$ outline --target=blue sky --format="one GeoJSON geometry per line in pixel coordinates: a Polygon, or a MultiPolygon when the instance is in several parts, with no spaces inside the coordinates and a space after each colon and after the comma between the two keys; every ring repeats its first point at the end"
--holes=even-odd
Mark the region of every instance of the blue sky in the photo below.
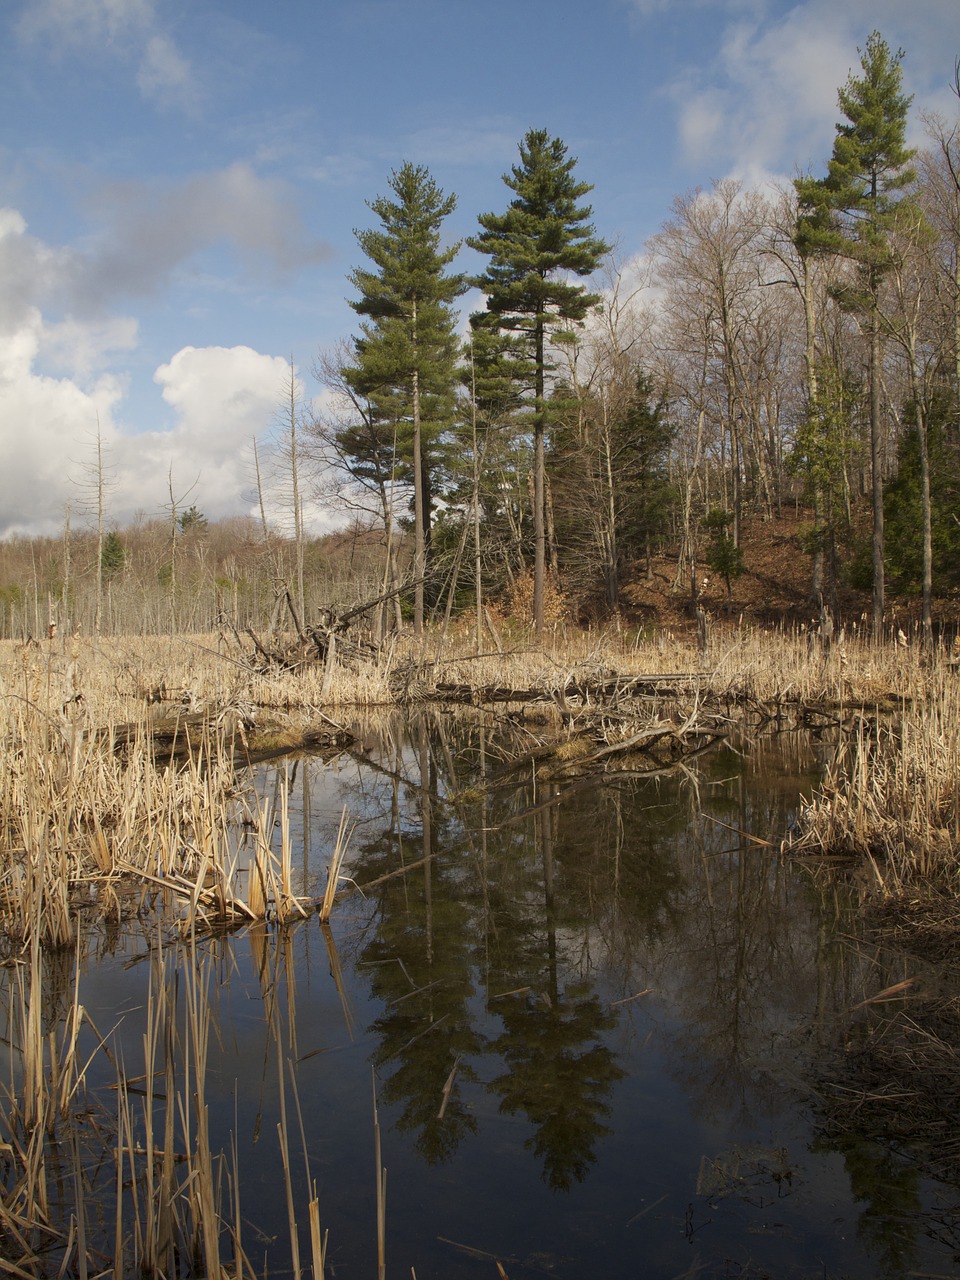
{"type": "MultiPolygon", "coordinates": [[[[874,27],[904,53],[904,86],[913,94],[912,141],[923,145],[922,109],[957,115],[949,84],[960,43],[959,0],[595,0],[591,7],[563,0],[4,0],[0,27],[0,532],[58,532],[68,500],[81,523],[98,422],[109,470],[108,521],[121,525],[162,512],[170,479],[212,518],[251,511],[252,437],[268,434],[283,400],[286,362],[293,356],[307,400],[319,391],[310,373],[319,352],[355,330],[345,275],[361,261],[352,230],[374,222],[365,202],[386,191],[390,173],[407,159],[425,165],[460,205],[448,223],[451,240],[474,233],[477,213],[505,208],[509,194],[501,179],[529,127],[564,138],[592,192],[596,230],[630,260],[668,216],[674,196],[728,175],[753,183],[785,181],[803,169],[822,172],[832,147],[838,89],[874,27]]],[[[460,269],[481,265],[465,250],[460,269]]]]}

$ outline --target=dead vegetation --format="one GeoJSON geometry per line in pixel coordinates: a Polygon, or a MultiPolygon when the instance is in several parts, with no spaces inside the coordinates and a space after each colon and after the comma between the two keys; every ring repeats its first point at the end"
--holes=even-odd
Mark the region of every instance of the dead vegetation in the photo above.
{"type": "Polygon", "coordinates": [[[955,896],[960,889],[960,681],[951,666],[944,663],[921,672],[914,694],[903,693],[893,707],[859,708],[853,717],[821,784],[802,809],[798,830],[789,845],[792,853],[818,852],[851,857],[867,869],[869,886],[883,897],[898,897],[918,885],[935,885],[955,896]]]}
{"type": "MultiPolygon", "coordinates": [[[[202,1117],[208,1001],[196,940],[242,925],[261,937],[269,920],[287,923],[333,910],[350,822],[344,817],[323,900],[303,898],[294,882],[284,793],[269,807],[245,789],[244,769],[263,755],[297,748],[350,749],[349,709],[427,701],[485,709],[491,717],[510,717],[523,744],[488,778],[490,788],[513,787],[533,774],[549,786],[544,806],[597,777],[675,769],[737,728],[799,725],[836,734],[839,747],[824,782],[809,799],[789,847],[797,857],[841,853],[859,858],[882,893],[903,895],[916,881],[936,879],[955,908],[960,840],[960,683],[946,653],[927,660],[910,644],[875,649],[851,634],[828,645],[805,633],[715,631],[704,645],[664,633],[648,644],[622,630],[567,635],[546,651],[517,634],[489,654],[471,652],[467,631],[377,647],[347,626],[327,628],[325,646],[302,630],[286,637],[147,638],[0,646],[0,840],[0,939],[7,995],[11,1086],[0,1141],[0,1252],[19,1275],[117,1273],[169,1274],[171,1251],[194,1258],[197,1274],[253,1273],[243,1251],[236,1179],[228,1159],[211,1152],[202,1117]],[[166,1104],[149,1087],[138,1102],[131,1063],[117,1066],[117,1113],[82,1127],[77,1119],[88,1061],[110,1048],[71,992],[55,1036],[44,1011],[44,969],[79,946],[81,915],[92,912],[113,921],[135,916],[158,922],[157,965],[142,1077],[163,1079],[166,1104]],[[90,1239],[79,1171],[76,1209],[59,1205],[48,1159],[51,1143],[80,1169],[95,1132],[111,1159],[117,1217],[111,1245],[90,1239]],[[182,1024],[162,989],[164,957],[189,954],[182,1024]],[[174,1129],[171,1115],[193,1117],[174,1129]]],[[[950,1139],[934,1145],[944,1121],[938,1097],[960,1100],[956,1070],[957,1008],[944,1003],[928,1026],[907,1018],[864,1045],[862,1088],[838,1083],[858,1105],[930,1107],[930,1146],[923,1158],[934,1169],[956,1158],[950,1139]],[[907,1078],[912,1068],[937,1083],[927,1100],[907,1078]],[[876,1056],[882,1041],[895,1055],[886,1069],[876,1056]],[[897,1087],[875,1086],[885,1069],[897,1087]]],[[[308,1211],[314,1276],[323,1275],[323,1244],[315,1196],[308,1211]]],[[[931,946],[943,946],[951,911],[943,909],[931,946]]]]}

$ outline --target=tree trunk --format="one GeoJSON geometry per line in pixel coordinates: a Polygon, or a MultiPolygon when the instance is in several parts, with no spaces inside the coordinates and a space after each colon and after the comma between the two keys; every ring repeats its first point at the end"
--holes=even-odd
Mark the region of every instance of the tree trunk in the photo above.
{"type": "MultiPolygon", "coordinates": [[[[805,343],[804,356],[807,391],[807,411],[810,416],[815,412],[818,396],[818,386],[816,364],[816,324],[813,291],[813,280],[809,262],[805,259],[802,264],[803,270],[803,296],[805,327],[805,343]]],[[[814,547],[812,559],[811,588],[811,599],[815,601],[822,597],[823,587],[824,551],[823,547],[824,497],[820,480],[815,473],[813,488],[814,522],[814,547]]]]}
{"type": "Polygon", "coordinates": [[[884,567],[884,525],[880,398],[880,334],[879,317],[875,308],[871,311],[870,324],[870,357],[869,362],[873,529],[872,548],[873,579],[872,626],[874,643],[879,643],[883,633],[885,592],[884,567]]]}
{"type": "Polygon", "coordinates": [[[535,387],[533,516],[535,549],[534,558],[534,627],[538,636],[542,636],[545,623],[545,577],[546,555],[545,518],[545,462],[544,383],[544,322],[542,313],[537,314],[535,340],[535,387]]]}
{"type": "Polygon", "coordinates": [[[932,647],[932,518],[930,488],[929,446],[926,409],[924,401],[922,379],[917,353],[915,333],[911,333],[908,348],[913,398],[915,408],[919,450],[921,491],[922,541],[922,646],[928,652],[932,647]]]}
{"type": "MultiPolygon", "coordinates": [[[[424,582],[426,558],[425,553],[425,532],[423,502],[424,493],[421,432],[419,372],[415,365],[412,373],[413,453],[415,526],[414,575],[414,635],[419,638],[423,635],[424,612],[424,582]]],[[[415,332],[417,319],[416,301],[413,301],[413,324],[415,332]]]]}

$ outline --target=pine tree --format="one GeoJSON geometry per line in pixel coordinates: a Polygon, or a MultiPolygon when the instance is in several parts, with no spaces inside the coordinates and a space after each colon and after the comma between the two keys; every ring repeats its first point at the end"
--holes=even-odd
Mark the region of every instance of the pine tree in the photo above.
{"type": "MultiPolygon", "coordinates": [[[[369,419],[380,438],[377,466],[393,453],[393,439],[412,470],[414,494],[415,558],[414,628],[418,635],[423,629],[424,583],[429,567],[429,542],[433,502],[431,454],[444,427],[451,419],[455,400],[457,340],[452,302],[465,290],[464,277],[444,272],[459,251],[458,244],[442,250],[439,228],[456,206],[455,195],[445,196],[425,167],[406,163],[391,175],[390,187],[397,200],[381,196],[368,204],[383,228],[354,232],[363,251],[376,269],[358,268],[348,277],[361,296],[350,304],[366,320],[354,342],[355,363],[342,371],[355,394],[369,403],[369,419]]],[[[357,466],[368,466],[371,459],[359,453],[357,466]]]]}
{"type": "Polygon", "coordinates": [[[802,178],[795,183],[801,205],[797,244],[802,253],[834,253],[852,261],[856,268],[856,285],[836,291],[841,304],[860,316],[869,341],[870,413],[873,502],[873,628],[876,639],[882,631],[884,606],[884,532],[880,404],[881,382],[881,283],[892,263],[890,240],[902,191],[916,176],[908,164],[914,153],[905,146],[907,115],[911,99],[902,94],[901,51],[894,55],[876,30],[860,53],[862,77],[851,75],[837,97],[847,123],[838,123],[834,147],[825,179],[802,178]]]}
{"type": "Polygon", "coordinates": [[[119,533],[114,530],[106,533],[103,539],[100,561],[103,579],[111,579],[123,568],[126,558],[126,550],[122,539],[119,533]]]}
{"type": "Polygon", "coordinates": [[[594,235],[591,206],[577,204],[593,187],[572,177],[577,160],[568,156],[566,145],[543,130],[529,130],[519,147],[520,161],[503,180],[516,195],[504,214],[487,213],[480,216],[481,234],[468,239],[468,245],[491,258],[485,273],[470,281],[487,294],[487,322],[514,337],[517,356],[510,375],[530,404],[534,451],[533,519],[535,552],[534,619],[538,633],[543,631],[546,554],[545,460],[544,443],[548,414],[546,387],[551,368],[547,347],[550,335],[555,342],[569,335],[571,325],[578,326],[600,298],[568,278],[592,274],[609,247],[594,235]]]}

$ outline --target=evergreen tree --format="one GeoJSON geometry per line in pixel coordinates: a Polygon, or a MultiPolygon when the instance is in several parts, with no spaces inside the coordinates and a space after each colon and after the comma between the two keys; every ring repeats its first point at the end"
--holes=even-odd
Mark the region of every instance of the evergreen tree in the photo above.
{"type": "Polygon", "coordinates": [[[669,480],[669,449],[674,434],[662,401],[655,399],[652,381],[644,372],[635,372],[627,386],[621,390],[608,384],[598,395],[585,397],[572,415],[554,427],[548,458],[548,474],[553,498],[555,526],[560,553],[579,574],[590,598],[603,580],[609,609],[618,606],[622,565],[630,558],[645,558],[648,580],[652,577],[652,542],[666,528],[675,491],[669,480]]]}
{"type": "Polygon", "coordinates": [[[181,533],[205,533],[208,528],[208,520],[194,504],[177,516],[177,524],[181,533]]]}
{"type": "Polygon", "coordinates": [[[711,544],[707,552],[706,558],[708,565],[724,579],[728,606],[732,595],[732,582],[742,575],[744,568],[744,553],[742,547],[738,546],[728,530],[733,520],[733,515],[721,508],[717,507],[711,509],[704,518],[704,525],[711,535],[711,544]]]}
{"type": "Polygon", "coordinates": [[[835,253],[855,263],[856,284],[836,291],[840,303],[860,316],[869,341],[870,413],[874,529],[873,534],[873,628],[878,639],[882,628],[884,603],[884,535],[880,404],[881,382],[880,287],[892,261],[890,239],[903,189],[915,178],[908,164],[914,153],[905,146],[907,113],[912,99],[902,94],[901,51],[894,55],[876,30],[860,53],[862,77],[851,75],[837,97],[846,122],[839,124],[825,179],[804,178],[795,182],[801,206],[797,241],[802,253],[835,253]]]}
{"type": "Polygon", "coordinates": [[[481,233],[466,242],[491,260],[484,274],[471,281],[487,295],[488,323],[513,335],[516,356],[510,375],[530,403],[534,451],[533,525],[535,550],[534,619],[538,633],[543,630],[546,551],[545,467],[544,442],[548,411],[545,391],[551,367],[547,351],[548,335],[557,341],[570,334],[570,326],[580,324],[599,298],[568,278],[592,274],[609,247],[594,235],[591,206],[577,204],[593,187],[572,177],[576,162],[560,138],[550,138],[545,130],[530,130],[520,145],[520,161],[503,180],[516,195],[504,214],[487,213],[480,216],[481,233]]]}
{"type": "Polygon", "coordinates": [[[804,498],[814,504],[814,525],[806,542],[812,556],[826,562],[829,569],[828,581],[824,583],[822,573],[816,587],[817,595],[828,594],[835,611],[838,574],[838,540],[846,515],[847,469],[858,451],[853,421],[862,404],[862,387],[850,374],[828,361],[817,361],[814,367],[812,394],[805,417],[797,429],[788,461],[791,470],[803,479],[804,498]]]}
{"type": "MultiPolygon", "coordinates": [[[[942,386],[925,413],[928,449],[931,525],[932,586],[939,593],[960,589],[960,435],[957,424],[957,402],[950,389],[942,386]]],[[[897,476],[885,488],[886,550],[887,564],[894,589],[906,592],[917,592],[922,588],[925,576],[923,537],[921,435],[923,430],[915,404],[908,404],[904,413],[905,429],[899,444],[897,476]]]]}
{"type": "Polygon", "coordinates": [[[101,569],[103,578],[108,579],[114,576],[123,568],[126,558],[126,553],[123,541],[119,533],[114,530],[106,533],[103,539],[101,555],[101,569]]]}
{"type": "MultiPolygon", "coordinates": [[[[368,428],[372,424],[379,443],[374,449],[377,469],[396,447],[411,469],[414,489],[415,581],[414,625],[418,635],[423,627],[424,580],[427,575],[433,500],[432,467],[440,434],[452,418],[455,400],[457,343],[452,302],[465,290],[463,276],[445,274],[460,245],[441,249],[440,230],[442,222],[456,207],[455,195],[445,196],[425,167],[406,163],[391,175],[390,187],[396,198],[379,197],[368,205],[381,222],[381,228],[355,231],[357,241],[374,268],[358,268],[348,277],[361,296],[350,304],[365,320],[354,343],[355,363],[342,371],[348,384],[369,406],[368,428]]],[[[357,465],[366,469],[372,460],[366,451],[357,455],[357,465]]],[[[369,432],[356,435],[358,445],[369,432]]]]}
{"type": "Polygon", "coordinates": [[[624,479],[618,503],[617,518],[622,524],[624,549],[645,556],[648,579],[652,578],[652,541],[668,527],[671,504],[676,494],[669,477],[669,452],[674,433],[662,400],[654,400],[653,384],[648,376],[640,371],[622,422],[616,424],[615,435],[617,446],[615,457],[617,474],[624,479]]]}

